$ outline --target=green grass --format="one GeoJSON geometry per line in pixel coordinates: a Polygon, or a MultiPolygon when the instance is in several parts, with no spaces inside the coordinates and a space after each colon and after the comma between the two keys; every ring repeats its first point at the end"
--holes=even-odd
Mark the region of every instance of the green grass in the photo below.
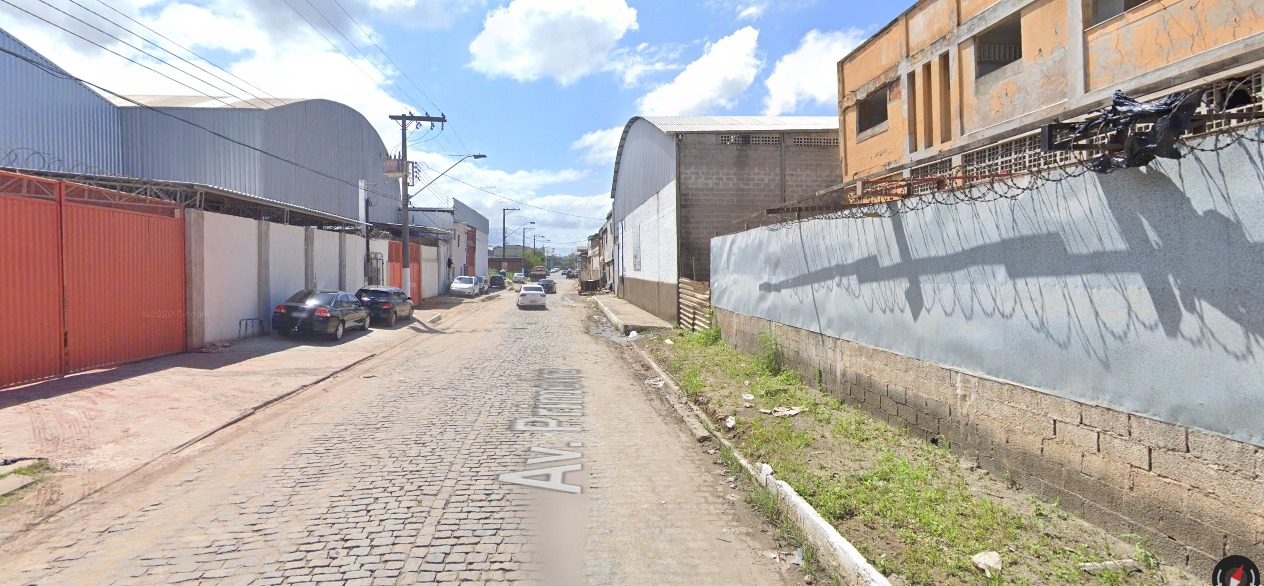
{"type": "MultiPolygon", "coordinates": [[[[1030,499],[1023,513],[976,491],[943,440],[934,444],[912,437],[905,429],[889,425],[824,393],[823,373],[816,369],[809,384],[786,364],[779,342],[771,334],[760,335],[754,356],[742,353],[721,342],[716,331],[677,334],[674,345],[652,344],[651,351],[681,382],[682,393],[692,401],[710,404],[720,413],[740,413],[731,441],[753,462],[768,462],[779,478],[793,486],[826,520],[843,529],[845,534],[883,574],[899,574],[913,585],[994,583],[1019,584],[1152,584],[1158,576],[1117,573],[1089,575],[1075,567],[1079,562],[1111,560],[1115,554],[1103,543],[1089,545],[1059,540],[1049,528],[1070,518],[1056,504],[1030,499]],[[988,550],[1000,552],[1006,568],[989,581],[971,564],[970,556],[988,550]],[[755,409],[771,409],[777,406],[801,406],[807,411],[789,419],[741,411],[741,393],[750,393],[755,409]]],[[[779,538],[800,544],[770,493],[752,486],[747,502],[777,524],[779,538]]],[[[733,471],[741,469],[727,449],[720,455],[733,471]]],[[[1137,542],[1139,561],[1152,560],[1142,543],[1137,542]]],[[[1011,475],[1000,482],[1018,488],[1011,475]]]]}

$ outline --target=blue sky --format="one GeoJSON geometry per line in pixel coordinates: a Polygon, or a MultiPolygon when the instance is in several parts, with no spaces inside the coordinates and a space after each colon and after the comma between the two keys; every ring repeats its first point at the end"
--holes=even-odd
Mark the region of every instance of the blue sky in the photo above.
{"type": "Polygon", "coordinates": [[[210,78],[186,63],[169,57],[167,66],[124,44],[123,40],[161,56],[157,43],[211,70],[208,61],[236,75],[237,93],[337,100],[356,108],[381,131],[388,148],[397,148],[400,137],[387,116],[407,110],[446,114],[451,123],[441,132],[415,131],[409,157],[439,171],[464,153],[480,152],[488,159],[463,163],[416,198],[423,205],[439,205],[454,197],[474,206],[493,222],[492,244],[499,244],[501,207],[526,208],[510,215],[510,230],[528,220],[559,251],[568,251],[599,227],[608,208],[613,158],[619,130],[633,115],[837,115],[834,62],[912,4],[814,0],[754,0],[686,2],[618,0],[201,0],[5,0],[187,82],[194,91],[81,40],[0,1],[0,26],[76,75],[123,94],[227,94],[197,80],[210,78]],[[196,53],[187,53],[130,20],[134,19],[196,53]],[[70,14],[110,32],[103,36],[70,14]],[[108,18],[129,28],[130,34],[104,21],[108,18]],[[509,202],[497,195],[522,201],[536,208],[509,202]]]}

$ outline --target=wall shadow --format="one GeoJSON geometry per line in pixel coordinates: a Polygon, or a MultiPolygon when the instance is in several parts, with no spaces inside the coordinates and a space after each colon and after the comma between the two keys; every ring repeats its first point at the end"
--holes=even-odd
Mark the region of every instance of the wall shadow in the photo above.
{"type": "Polygon", "coordinates": [[[1110,342],[1154,331],[1196,347],[1218,350],[1240,361],[1255,360],[1264,339],[1264,242],[1255,242],[1234,205],[1242,207],[1258,237],[1263,187],[1252,193],[1232,193],[1227,175],[1255,177],[1254,186],[1264,185],[1260,145],[1238,142],[1232,156],[1250,164],[1225,163],[1223,153],[1191,157],[1159,169],[1132,169],[1058,182],[1013,201],[955,207],[952,211],[877,220],[824,220],[795,227],[799,261],[779,260],[791,278],[763,281],[758,288],[765,293],[791,292],[802,303],[812,302],[818,332],[825,331],[818,296],[839,290],[862,302],[870,313],[907,313],[915,323],[930,311],[971,321],[977,315],[1023,321],[1064,350],[1078,345],[1092,358],[1108,366],[1110,342]],[[1211,204],[1200,211],[1187,194],[1192,185],[1211,204]]]}

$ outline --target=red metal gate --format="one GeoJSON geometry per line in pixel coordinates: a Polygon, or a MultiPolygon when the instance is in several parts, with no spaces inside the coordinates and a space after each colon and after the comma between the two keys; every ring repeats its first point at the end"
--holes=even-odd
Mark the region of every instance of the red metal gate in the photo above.
{"type": "Polygon", "coordinates": [[[407,288],[402,285],[402,243],[398,241],[390,241],[388,251],[388,263],[390,267],[390,286],[405,289],[414,301],[419,301],[423,299],[421,283],[421,248],[419,244],[410,242],[410,275],[411,287],[407,288]]]}
{"type": "Polygon", "coordinates": [[[182,208],[176,204],[85,186],[0,172],[0,283],[0,303],[24,310],[16,313],[17,327],[0,344],[0,387],[184,351],[184,229],[182,208]]]}

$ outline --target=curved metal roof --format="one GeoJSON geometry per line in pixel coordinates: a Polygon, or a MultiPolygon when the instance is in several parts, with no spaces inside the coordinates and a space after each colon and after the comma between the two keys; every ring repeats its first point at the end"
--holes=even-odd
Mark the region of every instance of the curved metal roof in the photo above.
{"type": "Polygon", "coordinates": [[[299,98],[268,98],[240,99],[226,96],[210,97],[202,95],[196,96],[172,95],[128,95],[126,96],[105,96],[114,106],[124,107],[185,108],[235,108],[264,110],[308,100],[299,98]]]}

